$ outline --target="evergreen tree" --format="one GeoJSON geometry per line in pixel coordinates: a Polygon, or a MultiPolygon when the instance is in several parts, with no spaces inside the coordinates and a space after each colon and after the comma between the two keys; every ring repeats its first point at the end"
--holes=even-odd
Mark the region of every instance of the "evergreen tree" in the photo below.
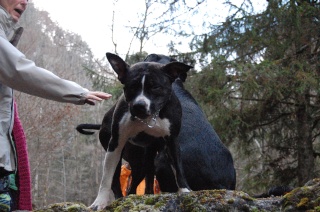
{"type": "Polygon", "coordinates": [[[200,55],[202,65],[206,68],[191,79],[193,93],[201,100],[210,120],[224,141],[234,146],[238,152],[246,153],[243,157],[244,165],[239,164],[238,175],[246,176],[244,180],[244,189],[255,191],[263,186],[278,184],[302,185],[319,174],[319,167],[316,163],[316,159],[319,155],[320,146],[319,141],[320,101],[319,97],[320,87],[320,2],[316,0],[269,0],[266,10],[257,14],[251,14],[250,1],[246,1],[239,7],[230,4],[234,12],[220,25],[211,25],[210,33],[195,37],[192,43],[193,52],[200,55]]]}

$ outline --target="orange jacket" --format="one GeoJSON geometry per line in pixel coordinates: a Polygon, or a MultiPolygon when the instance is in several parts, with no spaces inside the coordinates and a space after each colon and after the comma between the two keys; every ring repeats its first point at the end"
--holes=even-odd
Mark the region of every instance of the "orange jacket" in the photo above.
{"type": "MultiPolygon", "coordinates": [[[[120,180],[121,188],[123,196],[127,196],[128,190],[129,190],[132,178],[131,174],[131,170],[126,167],[126,165],[122,165],[121,169],[120,180]]],[[[136,190],[136,194],[139,195],[144,195],[145,191],[145,178],[138,186],[136,190]]],[[[155,178],[154,183],[154,194],[159,194],[160,192],[158,182],[155,178]]]]}

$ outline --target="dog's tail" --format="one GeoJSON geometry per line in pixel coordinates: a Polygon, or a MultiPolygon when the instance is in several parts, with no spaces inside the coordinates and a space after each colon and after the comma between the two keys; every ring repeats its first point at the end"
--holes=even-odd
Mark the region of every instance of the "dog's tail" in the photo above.
{"type": "Polygon", "coordinates": [[[101,124],[79,124],[76,128],[76,129],[79,133],[87,135],[91,135],[95,133],[94,132],[83,130],[85,129],[96,130],[100,130],[101,126],[101,124]]]}

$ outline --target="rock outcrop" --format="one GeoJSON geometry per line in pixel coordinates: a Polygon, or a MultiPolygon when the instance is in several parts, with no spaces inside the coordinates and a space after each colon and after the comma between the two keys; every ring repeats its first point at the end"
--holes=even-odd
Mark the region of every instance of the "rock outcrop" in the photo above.
{"type": "MultiPolygon", "coordinates": [[[[128,211],[148,211],[152,212],[163,211],[188,212],[193,211],[197,212],[204,211],[242,211],[246,212],[250,211],[254,212],[267,211],[311,211],[320,212],[320,178],[308,182],[305,186],[296,188],[290,192],[280,197],[258,198],[254,198],[242,191],[216,190],[212,190],[196,191],[185,194],[179,195],[172,193],[168,193],[157,195],[142,195],[144,196],[131,195],[127,197],[119,199],[115,201],[103,211],[117,212],[128,211]]],[[[49,206],[43,209],[35,210],[38,212],[87,212],[92,211],[84,205],[80,203],[72,203],[68,202],[49,205],[49,206]]]]}

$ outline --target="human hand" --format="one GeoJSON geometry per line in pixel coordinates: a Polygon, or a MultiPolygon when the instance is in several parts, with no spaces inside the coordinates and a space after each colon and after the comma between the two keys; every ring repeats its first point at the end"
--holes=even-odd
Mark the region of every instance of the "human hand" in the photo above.
{"type": "Polygon", "coordinates": [[[95,101],[100,101],[108,99],[112,97],[112,95],[107,93],[96,91],[89,91],[86,96],[85,103],[91,105],[95,105],[95,101]]]}

